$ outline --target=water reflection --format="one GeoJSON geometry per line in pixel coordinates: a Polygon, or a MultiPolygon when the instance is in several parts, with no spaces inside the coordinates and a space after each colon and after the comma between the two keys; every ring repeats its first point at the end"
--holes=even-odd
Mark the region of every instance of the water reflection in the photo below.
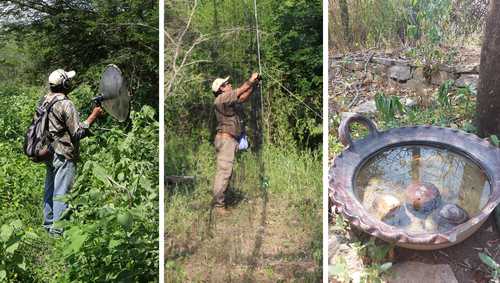
{"type": "Polygon", "coordinates": [[[483,208],[489,197],[491,190],[487,177],[480,167],[468,159],[449,150],[426,146],[402,146],[385,150],[369,160],[361,169],[355,179],[355,190],[358,198],[366,209],[388,224],[405,228],[409,232],[418,233],[444,231],[467,220],[469,216],[473,216],[483,208]]]}

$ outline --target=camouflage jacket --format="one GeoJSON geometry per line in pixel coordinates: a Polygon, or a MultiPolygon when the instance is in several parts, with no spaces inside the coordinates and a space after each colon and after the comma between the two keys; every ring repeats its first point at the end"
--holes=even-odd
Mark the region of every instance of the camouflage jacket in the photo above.
{"type": "Polygon", "coordinates": [[[53,106],[48,116],[49,121],[48,130],[49,132],[48,137],[50,144],[50,146],[55,153],[62,155],[67,159],[72,160],[78,160],[79,156],[79,141],[90,134],[89,126],[86,122],[81,123],[79,120],[79,115],[72,101],[62,93],[50,93],[42,98],[41,103],[45,102],[49,102],[53,99],[63,100],[56,102],[53,106]]]}

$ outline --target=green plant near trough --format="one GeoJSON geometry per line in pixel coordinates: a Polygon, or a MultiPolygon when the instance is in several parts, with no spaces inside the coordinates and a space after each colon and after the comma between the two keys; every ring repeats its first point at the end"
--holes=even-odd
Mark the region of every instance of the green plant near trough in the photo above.
{"type": "Polygon", "coordinates": [[[440,106],[446,108],[446,109],[450,107],[451,105],[450,90],[454,83],[452,80],[446,80],[440,87],[437,93],[437,99],[440,106]]]}
{"type": "Polygon", "coordinates": [[[473,97],[477,96],[476,95],[476,90],[469,85],[467,85],[467,86],[463,88],[459,88],[456,95],[456,100],[457,98],[458,102],[463,104],[464,105],[464,109],[466,113],[471,113],[473,110],[473,105],[474,107],[473,101],[473,97]]]}
{"type": "Polygon", "coordinates": [[[378,92],[375,97],[375,103],[377,109],[380,113],[384,122],[388,124],[394,121],[397,113],[401,114],[404,113],[404,107],[400,101],[398,96],[387,96],[382,92],[378,92]]]}
{"type": "Polygon", "coordinates": [[[479,253],[479,257],[482,262],[489,268],[492,279],[492,282],[498,282],[499,279],[500,281],[500,264],[496,262],[489,256],[484,253],[479,253]]]}

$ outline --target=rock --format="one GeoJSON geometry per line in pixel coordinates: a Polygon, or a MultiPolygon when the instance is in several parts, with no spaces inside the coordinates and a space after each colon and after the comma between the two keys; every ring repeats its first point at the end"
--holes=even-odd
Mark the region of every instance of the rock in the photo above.
{"type": "Polygon", "coordinates": [[[334,265],[341,261],[345,261],[345,263],[348,268],[350,274],[351,280],[356,280],[357,276],[356,275],[357,271],[359,273],[363,271],[363,262],[361,256],[359,256],[356,250],[348,244],[349,241],[341,235],[335,234],[330,229],[329,238],[329,265],[334,265]]]}
{"type": "Polygon", "coordinates": [[[458,283],[458,282],[450,266],[446,264],[431,264],[416,262],[404,262],[395,264],[390,270],[392,275],[387,276],[387,283],[396,283],[403,282],[408,283],[437,282],[458,283]]]}
{"type": "Polygon", "coordinates": [[[401,203],[398,199],[398,198],[392,195],[388,194],[384,194],[376,196],[372,204],[371,211],[377,218],[378,219],[382,219],[388,214],[400,207],[401,203]]]}
{"type": "Polygon", "coordinates": [[[469,64],[467,65],[459,65],[455,66],[455,72],[458,73],[469,73],[478,74],[479,72],[479,64],[469,64]]]}
{"type": "Polygon", "coordinates": [[[376,63],[388,66],[395,65],[407,65],[409,61],[405,60],[401,60],[389,58],[381,57],[373,57],[371,61],[376,63]]]}
{"type": "Polygon", "coordinates": [[[445,81],[450,80],[454,80],[454,75],[447,72],[441,71],[439,71],[432,75],[431,79],[431,83],[435,85],[442,85],[445,81]]]}
{"type": "Polygon", "coordinates": [[[377,111],[376,105],[374,100],[368,100],[350,110],[353,112],[361,114],[367,116],[373,116],[377,111]]]}
{"type": "Polygon", "coordinates": [[[329,243],[328,242],[329,248],[329,254],[330,260],[336,257],[337,256],[337,252],[339,249],[340,245],[343,241],[342,237],[341,236],[330,232],[329,243]]]}
{"type": "Polygon", "coordinates": [[[406,189],[406,201],[410,208],[422,214],[427,215],[431,212],[438,207],[441,201],[441,197],[440,193],[438,189],[435,185],[431,183],[420,182],[416,182],[409,185],[406,189]]]}
{"type": "Polygon", "coordinates": [[[394,64],[395,62],[395,60],[390,58],[378,57],[374,57],[373,56],[372,61],[378,64],[386,65],[389,66],[394,64]]]}
{"type": "Polygon", "coordinates": [[[407,107],[412,107],[417,105],[417,101],[408,97],[407,98],[403,98],[402,103],[407,107]]]}
{"type": "Polygon", "coordinates": [[[368,65],[368,71],[374,74],[379,75],[384,75],[386,71],[387,67],[385,65],[377,64],[373,64],[373,63],[368,65]]]}
{"type": "Polygon", "coordinates": [[[332,60],[331,63],[330,67],[334,68],[337,67],[342,67],[342,62],[337,60],[332,60]]]}
{"type": "Polygon", "coordinates": [[[446,65],[443,64],[438,66],[438,70],[449,73],[455,73],[456,71],[455,72],[455,68],[454,66],[446,65]]]}
{"type": "Polygon", "coordinates": [[[425,82],[427,81],[424,75],[424,72],[422,67],[419,67],[415,69],[413,73],[412,79],[418,82],[425,82]]]}
{"type": "Polygon", "coordinates": [[[465,222],[470,218],[467,212],[459,206],[455,204],[447,204],[440,208],[439,212],[437,216],[438,229],[441,233],[449,230],[456,226],[465,222]]]}
{"type": "Polygon", "coordinates": [[[409,66],[403,65],[397,65],[390,67],[388,70],[388,74],[389,78],[393,79],[399,82],[404,82],[410,79],[411,75],[411,69],[409,66]]]}
{"type": "Polygon", "coordinates": [[[405,83],[401,83],[400,86],[404,88],[406,88],[412,90],[416,92],[418,89],[422,89],[423,87],[427,85],[428,84],[424,81],[417,80],[412,78],[405,83]]]}
{"type": "Polygon", "coordinates": [[[475,74],[464,74],[460,76],[458,80],[456,80],[455,85],[458,87],[465,87],[468,85],[472,87],[472,88],[476,88],[479,79],[479,75],[475,74]]]}

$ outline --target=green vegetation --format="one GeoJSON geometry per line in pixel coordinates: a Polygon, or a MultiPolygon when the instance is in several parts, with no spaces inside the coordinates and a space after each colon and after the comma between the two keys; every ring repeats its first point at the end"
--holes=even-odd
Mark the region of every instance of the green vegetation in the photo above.
{"type": "Polygon", "coordinates": [[[342,0],[330,2],[330,47],[337,51],[370,47],[375,46],[379,48],[404,46],[409,47],[408,54],[421,60],[425,65],[445,61],[457,51],[453,49],[447,50],[442,50],[442,44],[447,44],[471,40],[471,35],[476,35],[481,32],[485,19],[488,6],[488,1],[457,1],[445,0],[441,1],[427,0],[405,0],[361,1],[342,0]]]}
{"type": "Polygon", "coordinates": [[[0,6],[0,71],[0,282],[153,282],[158,280],[158,169],[157,56],[157,3],[140,1],[94,1],[86,3],[67,0],[49,4],[45,1],[8,1],[0,6]],[[134,95],[130,120],[121,125],[108,115],[101,119],[92,127],[94,135],[81,141],[81,159],[78,163],[77,177],[70,194],[65,197],[70,206],[67,220],[60,223],[65,230],[63,237],[55,239],[49,237],[42,227],[42,208],[45,165],[31,162],[22,151],[24,135],[33,115],[37,102],[47,91],[45,87],[48,73],[58,68],[75,69],[77,73],[74,90],[69,95],[84,119],[91,110],[91,98],[97,94],[98,84],[103,67],[110,63],[118,64],[130,84],[130,91],[134,95]]]}
{"type": "Polygon", "coordinates": [[[230,75],[233,87],[237,87],[254,72],[259,71],[253,1],[224,0],[215,2],[197,1],[166,1],[166,118],[166,175],[191,176],[195,178],[167,184],[166,201],[166,269],[168,282],[199,281],[250,281],[255,282],[287,280],[291,278],[312,282],[321,278],[322,240],[321,201],[322,79],[321,1],[257,1],[262,62],[262,94],[258,90],[244,107],[246,129],[250,139],[250,150],[239,153],[231,184],[231,196],[235,200],[227,216],[221,217],[211,212],[212,189],[215,170],[215,154],[213,145],[216,123],[210,86],[214,78],[230,75]],[[264,142],[261,148],[257,142],[261,137],[264,142]]]}
{"type": "MultiPolygon", "coordinates": [[[[252,1],[245,2],[225,0],[218,2],[215,8],[213,3],[192,1],[166,1],[167,45],[166,52],[167,114],[165,118],[167,129],[175,129],[175,133],[194,135],[194,139],[202,138],[206,140],[211,139],[215,130],[214,122],[215,116],[212,109],[213,95],[209,89],[214,78],[229,75],[234,88],[240,85],[253,73],[258,70],[255,24],[252,1]],[[193,10],[192,22],[184,36],[180,37],[193,10]],[[180,45],[179,50],[167,46],[180,45]]],[[[262,97],[264,105],[263,123],[268,142],[281,146],[316,149],[322,140],[321,116],[311,111],[308,107],[321,114],[322,96],[322,45],[321,32],[322,26],[321,1],[294,0],[283,3],[272,1],[259,1],[258,5],[263,79],[263,90],[262,97]],[[285,91],[283,86],[292,91],[294,96],[285,91]]],[[[256,108],[261,99],[255,96],[251,103],[251,108],[256,108]]],[[[250,118],[249,109],[245,110],[250,118]]]]}
{"type": "Polygon", "coordinates": [[[479,253],[478,255],[480,259],[489,269],[491,274],[492,280],[492,281],[500,279],[500,264],[494,261],[491,257],[484,253],[479,253]]]}
{"type": "MultiPolygon", "coordinates": [[[[184,175],[196,176],[193,182],[167,185],[166,210],[166,230],[167,248],[166,267],[167,277],[176,282],[207,280],[209,271],[216,270],[232,269],[230,262],[222,263],[217,259],[228,253],[233,257],[244,258],[243,262],[233,263],[243,269],[247,268],[253,256],[259,258],[261,253],[276,256],[267,268],[299,262],[313,264],[315,268],[306,272],[300,266],[287,272],[296,272],[296,279],[311,279],[321,278],[322,245],[321,216],[321,163],[319,154],[286,150],[272,146],[266,147],[263,153],[268,185],[264,192],[259,189],[259,167],[254,152],[240,152],[230,185],[233,202],[230,214],[221,219],[211,209],[213,179],[215,172],[215,157],[212,145],[207,142],[198,145],[192,144],[186,145],[185,140],[170,136],[166,151],[169,161],[165,172],[180,172],[184,175]],[[273,251],[260,250],[257,256],[252,254],[259,234],[253,235],[261,220],[269,222],[262,236],[266,246],[271,246],[276,250],[288,250],[296,255],[289,257],[273,251]],[[219,249],[211,248],[210,245],[224,239],[224,246],[219,249]],[[250,243],[239,242],[239,237],[245,237],[250,243]],[[203,263],[197,262],[201,255],[206,256],[203,263]],[[286,243],[291,234],[295,234],[288,245],[286,243]],[[204,268],[192,268],[201,264],[204,268]],[[229,234],[224,236],[220,229],[229,234]],[[267,209],[267,216],[262,212],[267,209]],[[174,169],[171,165],[180,167],[174,169]],[[194,277],[199,273],[200,277],[194,277]]],[[[261,277],[265,270],[257,270],[252,280],[275,280],[286,273],[280,269],[281,274],[267,274],[261,277]]],[[[236,269],[228,274],[238,278],[239,273],[236,269]]],[[[229,276],[216,279],[228,280],[229,276]]]]}
{"type": "Polygon", "coordinates": [[[385,123],[389,123],[395,119],[397,113],[403,114],[403,110],[403,106],[400,101],[398,96],[385,96],[383,92],[378,92],[375,97],[375,101],[376,107],[385,123]]]}
{"type": "Polygon", "coordinates": [[[340,256],[335,263],[329,266],[329,276],[330,276],[341,282],[350,282],[354,276],[359,276],[360,282],[382,282],[382,275],[389,273],[392,266],[390,255],[394,245],[387,244],[366,235],[359,235],[353,232],[344,218],[340,215],[335,215],[334,225],[331,226],[330,233],[337,234],[350,234],[352,238],[349,244],[350,248],[354,250],[356,254],[364,264],[363,269],[358,275],[354,275],[352,270],[354,266],[350,266],[345,257],[340,256]]]}

